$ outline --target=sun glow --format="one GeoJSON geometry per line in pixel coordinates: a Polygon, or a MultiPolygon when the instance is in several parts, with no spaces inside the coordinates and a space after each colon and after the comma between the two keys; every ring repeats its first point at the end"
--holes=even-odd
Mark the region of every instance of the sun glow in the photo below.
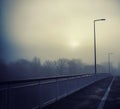
{"type": "Polygon", "coordinates": [[[75,49],[77,49],[80,45],[78,41],[71,41],[70,44],[70,48],[75,49]]]}

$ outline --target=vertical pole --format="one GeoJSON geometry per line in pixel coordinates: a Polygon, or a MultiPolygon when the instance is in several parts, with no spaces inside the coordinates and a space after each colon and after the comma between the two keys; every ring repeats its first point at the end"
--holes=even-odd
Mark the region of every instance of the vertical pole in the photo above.
{"type": "Polygon", "coordinates": [[[95,26],[96,21],[103,21],[107,19],[97,19],[95,20],[94,21],[94,72],[96,75],[97,71],[96,58],[96,26],[95,28],[96,24],[95,26]]]}
{"type": "Polygon", "coordinates": [[[97,71],[96,64],[96,37],[95,24],[95,19],[94,21],[94,71],[95,75],[97,71]]]}
{"type": "Polygon", "coordinates": [[[108,53],[108,65],[109,73],[111,73],[111,68],[110,70],[111,65],[109,64],[111,64],[110,59],[110,55],[111,57],[112,53],[108,53]]]}
{"type": "Polygon", "coordinates": [[[109,61],[109,52],[108,54],[108,72],[110,72],[110,68],[109,61]]]}

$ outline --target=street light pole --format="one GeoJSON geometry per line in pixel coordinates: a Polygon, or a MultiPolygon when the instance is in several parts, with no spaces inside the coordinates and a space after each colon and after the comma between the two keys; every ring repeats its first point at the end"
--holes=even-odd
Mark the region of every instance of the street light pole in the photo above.
{"type": "Polygon", "coordinates": [[[97,19],[95,20],[94,21],[94,71],[95,75],[97,71],[96,60],[96,27],[95,23],[98,21],[103,21],[107,19],[97,19]]]}
{"type": "Polygon", "coordinates": [[[96,32],[95,23],[95,19],[94,22],[94,69],[95,75],[97,70],[96,67],[96,32]]]}
{"type": "Polygon", "coordinates": [[[114,53],[108,53],[108,63],[109,73],[111,73],[111,67],[110,69],[111,65],[111,61],[110,58],[111,60],[110,56],[114,53]]]}

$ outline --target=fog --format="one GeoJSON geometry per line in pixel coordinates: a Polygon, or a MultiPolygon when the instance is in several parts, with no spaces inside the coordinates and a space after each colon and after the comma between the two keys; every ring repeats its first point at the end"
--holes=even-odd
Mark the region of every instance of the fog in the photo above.
{"type": "Polygon", "coordinates": [[[119,51],[120,42],[119,44],[120,36],[120,32],[119,30],[120,26],[119,21],[120,23],[119,4],[120,4],[119,0],[49,0],[18,0],[20,1],[14,0],[1,0],[1,21],[1,35],[0,39],[1,43],[1,58],[3,58],[7,61],[14,61],[19,59],[23,59],[32,60],[36,56],[41,59],[42,62],[49,60],[53,61],[62,58],[72,59],[75,58],[80,59],[84,62],[92,65],[94,61],[93,56],[93,38],[94,34],[93,27],[93,20],[105,17],[106,21],[102,22],[97,22],[96,25],[97,49],[97,64],[103,63],[108,61],[108,53],[111,52],[115,53],[111,57],[111,62],[116,66],[119,62],[119,57],[120,49],[119,51]]]}

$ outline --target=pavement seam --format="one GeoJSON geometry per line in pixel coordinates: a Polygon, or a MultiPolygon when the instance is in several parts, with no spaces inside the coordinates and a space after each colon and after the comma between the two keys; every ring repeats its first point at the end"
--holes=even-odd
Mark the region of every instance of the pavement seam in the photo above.
{"type": "Polygon", "coordinates": [[[103,98],[102,98],[100,103],[97,109],[103,109],[105,103],[107,99],[109,93],[111,89],[111,87],[115,78],[114,76],[107,89],[107,90],[104,95],[103,98]]]}

